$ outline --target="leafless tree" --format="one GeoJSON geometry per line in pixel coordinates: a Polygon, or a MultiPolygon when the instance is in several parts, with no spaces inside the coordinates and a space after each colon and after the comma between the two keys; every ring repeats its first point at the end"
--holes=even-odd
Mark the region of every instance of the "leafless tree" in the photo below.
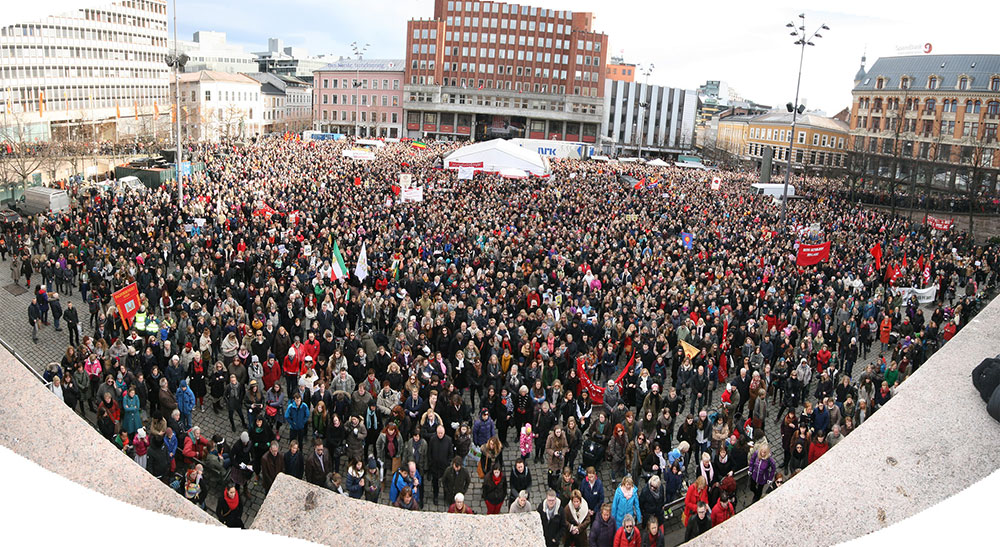
{"type": "Polygon", "coordinates": [[[0,126],[0,146],[4,147],[5,156],[3,162],[6,174],[4,182],[11,185],[17,183],[21,186],[22,190],[26,189],[28,179],[34,174],[48,170],[53,162],[54,147],[49,143],[43,142],[32,136],[30,122],[26,119],[31,113],[23,113],[11,112],[6,114],[6,125],[0,126]]]}

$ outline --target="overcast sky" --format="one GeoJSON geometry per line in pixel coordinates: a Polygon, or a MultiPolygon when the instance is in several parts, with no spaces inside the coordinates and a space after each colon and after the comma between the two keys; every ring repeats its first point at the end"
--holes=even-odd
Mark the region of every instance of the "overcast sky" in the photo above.
{"type": "MultiPolygon", "coordinates": [[[[1000,14],[1000,2],[979,1],[955,4],[920,0],[758,1],[718,0],[714,2],[559,0],[538,0],[528,5],[595,13],[595,29],[609,35],[611,54],[623,54],[628,62],[656,65],[650,83],[693,89],[710,79],[726,81],[745,98],[774,106],[793,100],[799,52],[784,25],[804,12],[809,34],[825,22],[831,28],[806,51],[802,82],[801,101],[832,115],[850,104],[850,90],[863,52],[867,49],[869,65],[878,57],[897,55],[897,47],[932,45],[933,53],[1000,53],[995,37],[1000,14]]],[[[180,39],[189,39],[195,30],[225,31],[230,41],[244,46],[247,52],[265,50],[268,37],[280,37],[288,45],[305,47],[310,54],[349,55],[351,41],[371,43],[367,57],[404,57],[406,20],[432,17],[434,0],[240,0],[177,0],[180,39]]],[[[99,5],[98,0],[49,0],[32,5],[7,6],[0,14],[2,25],[21,21],[33,14],[58,12],[62,6],[99,5]]]]}

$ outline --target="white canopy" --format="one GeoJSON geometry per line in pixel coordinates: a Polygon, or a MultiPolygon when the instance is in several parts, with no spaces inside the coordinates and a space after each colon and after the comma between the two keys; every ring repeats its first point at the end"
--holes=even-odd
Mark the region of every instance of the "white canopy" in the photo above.
{"type": "Polygon", "coordinates": [[[502,177],[516,179],[523,179],[528,177],[528,174],[524,170],[516,168],[511,167],[507,167],[499,170],[498,172],[502,177]]]}
{"type": "Polygon", "coordinates": [[[661,167],[665,167],[669,165],[669,164],[661,159],[657,158],[655,159],[647,162],[646,165],[650,166],[661,167]]]}
{"type": "Polygon", "coordinates": [[[472,168],[476,171],[495,173],[507,168],[520,170],[528,174],[543,176],[549,174],[549,165],[547,160],[536,152],[521,147],[507,140],[495,139],[469,145],[454,151],[444,158],[444,169],[472,168]]]}

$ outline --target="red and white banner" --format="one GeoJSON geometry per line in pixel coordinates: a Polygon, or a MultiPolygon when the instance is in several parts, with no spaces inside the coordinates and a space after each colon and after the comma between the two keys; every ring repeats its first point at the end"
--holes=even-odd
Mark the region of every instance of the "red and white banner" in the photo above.
{"type": "Polygon", "coordinates": [[[954,224],[954,219],[941,219],[928,215],[926,218],[926,224],[930,225],[934,229],[945,231],[949,230],[954,224]]]}
{"type": "Polygon", "coordinates": [[[826,242],[818,245],[808,245],[800,243],[796,258],[796,264],[799,266],[807,266],[814,265],[829,259],[830,247],[830,242],[826,242]]]}
{"type": "Polygon", "coordinates": [[[140,304],[139,296],[136,283],[133,283],[115,292],[112,296],[117,308],[123,324],[126,329],[128,329],[139,308],[140,304]]]}
{"type": "Polygon", "coordinates": [[[721,187],[721,178],[716,176],[712,178],[711,185],[711,190],[716,191],[718,191],[721,187]]]}
{"type": "Polygon", "coordinates": [[[929,284],[931,280],[932,270],[932,262],[934,258],[933,253],[930,258],[931,259],[926,260],[923,266],[922,275],[922,279],[923,285],[929,284]]]}

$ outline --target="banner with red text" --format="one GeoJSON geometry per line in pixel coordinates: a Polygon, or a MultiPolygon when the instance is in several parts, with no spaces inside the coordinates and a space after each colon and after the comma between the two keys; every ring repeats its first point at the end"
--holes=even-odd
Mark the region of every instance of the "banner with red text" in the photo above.
{"type": "Polygon", "coordinates": [[[810,266],[828,260],[830,251],[830,242],[826,242],[818,245],[812,245],[800,244],[796,258],[796,264],[799,266],[810,266]]]}

